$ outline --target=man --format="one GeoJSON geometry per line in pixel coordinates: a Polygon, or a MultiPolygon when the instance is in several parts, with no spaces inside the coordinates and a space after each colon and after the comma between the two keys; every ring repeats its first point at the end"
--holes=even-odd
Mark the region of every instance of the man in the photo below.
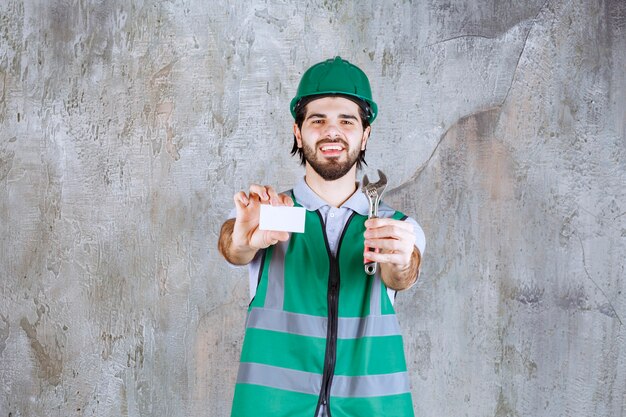
{"type": "Polygon", "coordinates": [[[367,219],[369,203],[356,182],[356,170],[364,160],[366,146],[377,110],[367,77],[359,68],[337,57],[314,65],[304,73],[291,105],[294,139],[293,154],[298,153],[305,167],[305,177],[290,191],[279,195],[272,186],[251,185],[248,193],[241,191],[234,195],[235,211],[222,227],[218,246],[222,255],[233,265],[250,264],[251,300],[231,416],[243,417],[320,416],[414,416],[401,337],[392,304],[395,292],[410,287],[417,279],[424,242],[423,232],[415,221],[383,204],[379,208],[379,219],[367,219]],[[261,204],[306,207],[305,234],[263,231],[258,229],[261,204]],[[364,258],[379,263],[378,272],[371,277],[364,272],[364,258]],[[380,250],[369,252],[366,247],[380,250]]]}

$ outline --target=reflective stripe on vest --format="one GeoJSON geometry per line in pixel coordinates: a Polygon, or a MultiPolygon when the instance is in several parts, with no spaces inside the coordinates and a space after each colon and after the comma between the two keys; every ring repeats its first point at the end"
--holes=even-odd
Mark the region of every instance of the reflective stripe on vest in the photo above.
{"type": "MultiPolygon", "coordinates": [[[[355,214],[344,227],[336,258],[328,250],[322,219],[318,212],[306,212],[306,234],[291,234],[289,241],[279,243],[266,249],[256,295],[250,305],[246,323],[246,331],[233,404],[232,417],[253,415],[313,417],[324,401],[330,416],[367,415],[413,416],[412,404],[399,326],[383,282],[379,275],[369,276],[364,273],[363,264],[365,217],[355,214]],[[332,292],[330,282],[338,284],[338,297],[326,297],[332,292]],[[336,334],[329,325],[329,320],[336,320],[336,334]],[[328,305],[335,302],[332,312],[328,305]]],[[[406,217],[397,211],[393,218],[400,219],[406,217]]]]}
{"type": "MultiPolygon", "coordinates": [[[[302,335],[322,338],[326,337],[328,321],[327,317],[322,317],[262,308],[254,308],[249,312],[246,327],[302,335]]],[[[400,331],[396,317],[392,315],[356,317],[339,317],[338,334],[338,339],[352,339],[366,337],[400,335],[400,331]]]]}
{"type": "MultiPolygon", "coordinates": [[[[280,389],[315,395],[319,394],[322,375],[256,363],[241,363],[237,379],[237,383],[255,384],[280,389]]],[[[331,394],[338,397],[357,397],[361,398],[401,394],[409,391],[408,379],[405,371],[398,373],[350,377],[337,375],[334,376],[331,394]]]]}

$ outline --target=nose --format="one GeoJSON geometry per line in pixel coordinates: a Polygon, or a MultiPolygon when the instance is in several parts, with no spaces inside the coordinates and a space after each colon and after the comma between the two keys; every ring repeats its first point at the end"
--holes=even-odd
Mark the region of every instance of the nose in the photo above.
{"type": "Polygon", "coordinates": [[[332,121],[328,121],[326,124],[324,133],[327,137],[331,138],[335,139],[333,138],[341,137],[341,132],[337,123],[338,122],[332,121]]]}

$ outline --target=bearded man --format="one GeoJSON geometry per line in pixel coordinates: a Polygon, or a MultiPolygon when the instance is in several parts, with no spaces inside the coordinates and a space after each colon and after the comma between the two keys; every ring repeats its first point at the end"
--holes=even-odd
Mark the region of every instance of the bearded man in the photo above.
{"type": "Polygon", "coordinates": [[[405,290],[416,282],[425,244],[424,232],[415,220],[381,202],[377,218],[368,219],[369,202],[356,181],[357,170],[364,161],[365,150],[378,109],[372,98],[369,80],[363,71],[339,56],[313,65],[304,74],[291,105],[294,139],[292,154],[299,154],[306,173],[292,190],[279,194],[273,187],[252,184],[247,192],[241,191],[234,195],[235,209],[222,227],[218,245],[220,252],[230,264],[249,265],[251,298],[231,415],[238,417],[264,416],[281,417],[414,416],[401,335],[393,306],[397,291],[405,290]],[[305,233],[291,233],[258,229],[261,204],[305,207],[305,233]],[[364,271],[364,258],[381,266],[373,276],[364,271]]]}

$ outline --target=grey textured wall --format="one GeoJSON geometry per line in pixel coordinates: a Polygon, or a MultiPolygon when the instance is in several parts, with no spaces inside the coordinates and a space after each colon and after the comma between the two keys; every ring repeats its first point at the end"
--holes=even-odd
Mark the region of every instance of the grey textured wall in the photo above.
{"type": "Polygon", "coordinates": [[[289,154],[292,122],[287,108],[301,74],[312,63],[339,54],[362,67],[370,76],[380,110],[368,152],[369,169],[382,168],[393,182],[386,201],[417,217],[428,237],[421,284],[400,295],[396,306],[403,328],[417,416],[626,416],[626,272],[626,2],[621,0],[309,1],[176,1],[2,0],[0,12],[0,416],[226,416],[230,407],[247,303],[246,269],[228,267],[217,254],[216,237],[236,191],[255,181],[287,189],[303,171],[289,154]]]}

